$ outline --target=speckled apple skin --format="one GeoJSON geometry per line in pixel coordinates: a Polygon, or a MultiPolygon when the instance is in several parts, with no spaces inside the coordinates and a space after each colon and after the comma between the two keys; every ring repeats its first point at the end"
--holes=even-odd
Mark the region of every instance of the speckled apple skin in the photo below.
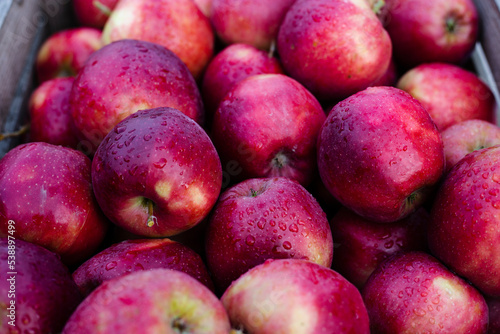
{"type": "Polygon", "coordinates": [[[320,100],[336,102],[364,89],[384,75],[389,65],[391,58],[391,42],[388,35],[375,15],[364,1],[326,0],[301,0],[295,2],[287,13],[279,31],[277,42],[277,49],[283,66],[287,73],[305,86],[320,100]]]}
{"type": "Polygon", "coordinates": [[[443,174],[445,164],[442,140],[438,131],[427,112],[418,101],[405,92],[396,88],[395,87],[371,87],[348,98],[335,105],[330,112],[323,126],[318,139],[318,166],[321,177],[326,187],[342,204],[363,217],[380,222],[391,222],[404,218],[421,206],[443,174]],[[415,196],[411,201],[409,196],[415,196]]]}
{"type": "Polygon", "coordinates": [[[131,114],[139,110],[160,107],[171,107],[179,110],[199,123],[203,123],[204,113],[202,99],[197,85],[189,71],[179,58],[166,48],[149,42],[133,40],[121,40],[107,45],[94,53],[76,78],[70,97],[71,110],[76,126],[91,144],[97,147],[104,137],[120,121],[131,114]]]}
{"type": "Polygon", "coordinates": [[[158,268],[162,268],[178,270],[184,272],[197,279],[211,290],[214,290],[213,283],[205,265],[199,255],[189,248],[180,243],[171,240],[167,238],[161,239],[149,239],[127,240],[110,246],[86,261],[75,270],[72,275],[83,296],[87,296],[97,287],[105,281],[136,271],[158,268]]]}
{"type": "Polygon", "coordinates": [[[104,27],[102,38],[104,45],[122,39],[133,39],[146,41],[159,44],[169,49],[182,60],[195,78],[199,78],[212,57],[214,50],[214,33],[209,20],[192,0],[165,0],[153,1],[131,0],[121,0],[117,4],[104,27]]]}
{"type": "Polygon", "coordinates": [[[485,294],[500,297],[500,231],[500,203],[498,198],[500,194],[500,145],[472,152],[465,157],[450,170],[436,195],[432,210],[428,233],[429,246],[433,254],[441,260],[455,272],[469,280],[485,294]]]}
{"type": "Polygon", "coordinates": [[[316,333],[320,334],[343,333],[369,333],[368,315],[359,291],[337,272],[306,260],[298,260],[283,259],[279,260],[270,260],[250,270],[233,283],[226,291],[221,299],[229,315],[233,328],[237,329],[243,327],[248,333],[259,334],[283,334],[290,333],[299,334],[316,333]]]}
{"type": "Polygon", "coordinates": [[[326,267],[331,267],[333,252],[332,232],[325,214],[314,198],[298,182],[283,178],[261,178],[246,180],[223,192],[210,217],[206,239],[206,247],[207,263],[216,285],[223,292],[230,283],[251,268],[270,258],[286,258],[307,259],[326,267]],[[253,197],[252,190],[258,194],[253,197]]]}
{"type": "Polygon", "coordinates": [[[370,319],[370,325],[373,333],[405,333],[412,332],[449,333],[486,333],[488,325],[488,309],[483,296],[476,289],[461,278],[450,271],[439,261],[427,253],[421,252],[406,252],[394,256],[383,262],[371,275],[363,289],[362,294],[370,319]]]}
{"type": "Polygon", "coordinates": [[[0,242],[0,267],[1,271],[0,296],[0,314],[1,318],[0,329],[1,333],[57,333],[61,331],[65,323],[82,299],[77,287],[70,274],[68,269],[56,254],[40,246],[17,239],[13,244],[8,241],[7,237],[1,237],[0,242]],[[15,327],[7,323],[13,320],[6,316],[12,313],[6,308],[10,307],[11,300],[15,300],[15,327]],[[14,261],[14,268],[9,268],[12,261],[14,261]],[[14,281],[7,280],[14,276],[14,281]],[[13,281],[15,288],[10,288],[13,281]],[[15,295],[10,298],[10,293],[15,295]],[[10,272],[16,272],[15,276],[10,272]]]}
{"type": "MultiPolygon", "coordinates": [[[[95,0],[72,0],[73,8],[77,21],[83,26],[88,26],[93,27],[98,29],[102,29],[109,17],[109,16],[94,5],[95,0]]],[[[101,5],[105,6],[108,10],[113,10],[119,0],[98,0],[101,5]]]]}
{"type": "Polygon", "coordinates": [[[71,265],[81,263],[95,252],[103,240],[109,223],[102,213],[94,197],[91,181],[91,160],[82,153],[72,149],[41,142],[35,142],[20,145],[10,150],[0,161],[0,236],[7,236],[8,220],[14,220],[16,227],[16,237],[42,246],[60,255],[64,263],[71,265]]]}
{"type": "Polygon", "coordinates": [[[96,198],[102,209],[112,222],[135,234],[150,237],[164,237],[180,233],[196,225],[206,217],[215,203],[221,190],[222,178],[221,164],[214,146],[205,131],[196,123],[178,110],[171,108],[156,108],[138,111],[122,121],[109,133],[99,147],[93,159],[92,178],[96,198]],[[154,202],[153,215],[158,219],[152,226],[148,226],[148,208],[140,203],[144,197],[154,202]]]}
{"type": "Polygon", "coordinates": [[[471,119],[478,119],[487,121],[491,123],[495,123],[495,111],[496,105],[494,95],[486,84],[480,80],[477,75],[456,65],[441,63],[431,63],[418,66],[410,70],[403,75],[397,83],[397,87],[406,91],[419,101],[429,113],[434,122],[440,131],[444,130],[448,127],[459,122],[471,119]]]}
{"type": "Polygon", "coordinates": [[[69,319],[62,334],[111,334],[162,333],[171,334],[180,333],[172,328],[172,324],[177,318],[186,324],[186,332],[196,334],[229,334],[230,326],[228,317],[222,304],[212,292],[198,281],[185,273],[170,269],[150,269],[152,270],[134,272],[105,282],[90,294],[79,306],[69,319]]]}

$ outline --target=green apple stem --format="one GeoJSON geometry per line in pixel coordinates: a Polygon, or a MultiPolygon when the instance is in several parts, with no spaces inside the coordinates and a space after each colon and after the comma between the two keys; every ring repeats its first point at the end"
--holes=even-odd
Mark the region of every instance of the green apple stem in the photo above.
{"type": "Polygon", "coordinates": [[[456,28],[456,19],[453,17],[448,17],[446,20],[445,25],[446,23],[446,31],[449,33],[454,33],[456,28]]]}
{"type": "Polygon", "coordinates": [[[373,5],[372,9],[375,14],[379,14],[381,10],[385,5],[385,0],[377,0],[373,5]]]}
{"type": "Polygon", "coordinates": [[[149,227],[153,227],[156,223],[157,225],[157,219],[153,214],[154,205],[153,201],[149,200],[147,200],[148,215],[147,226],[149,227]]]}
{"type": "Polygon", "coordinates": [[[101,1],[94,0],[93,2],[93,6],[95,7],[101,12],[105,15],[109,17],[111,14],[111,9],[100,2],[101,1]]]}
{"type": "Polygon", "coordinates": [[[17,131],[10,133],[0,134],[0,141],[1,141],[8,138],[16,137],[20,136],[24,134],[29,131],[30,125],[28,124],[26,124],[17,131]]]}

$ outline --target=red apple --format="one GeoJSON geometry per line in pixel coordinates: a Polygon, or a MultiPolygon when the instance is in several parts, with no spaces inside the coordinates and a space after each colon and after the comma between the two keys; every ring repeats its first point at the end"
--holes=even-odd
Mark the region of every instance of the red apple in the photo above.
{"type": "Polygon", "coordinates": [[[459,275],[464,277],[484,293],[491,296],[500,297],[500,231],[500,173],[500,145],[471,152],[457,163],[446,176],[434,200],[428,232],[429,246],[433,254],[459,275]]]}
{"type": "Polygon", "coordinates": [[[457,123],[445,129],[441,134],[444,146],[444,150],[446,161],[446,169],[449,170],[464,157],[468,154],[476,150],[498,145],[500,144],[500,128],[496,125],[482,120],[472,119],[457,123]]]}
{"type": "Polygon", "coordinates": [[[36,142],[40,141],[52,144],[65,146],[73,148],[77,148],[79,142],[79,138],[70,109],[69,98],[74,80],[73,76],[53,79],[46,81],[36,88],[31,95],[29,100],[30,128],[30,140],[36,142]]]}
{"type": "Polygon", "coordinates": [[[346,333],[369,333],[369,322],[366,309],[359,291],[349,282],[339,274],[330,269],[308,261],[296,259],[289,260],[270,260],[250,270],[233,283],[222,296],[221,300],[229,315],[233,328],[237,329],[234,333],[272,334],[281,333],[313,333],[317,334],[346,333]]]}
{"type": "Polygon", "coordinates": [[[38,52],[35,65],[38,80],[40,83],[57,77],[75,76],[81,70],[89,56],[102,47],[101,38],[101,31],[95,28],[81,27],[77,27],[57,32],[51,35],[42,45],[38,52]]]}
{"type": "Polygon", "coordinates": [[[178,110],[171,108],[157,108],[138,111],[122,121],[107,135],[94,156],[92,168],[92,179],[97,200],[103,211],[111,221],[135,234],[150,237],[164,237],[180,233],[198,224],[206,217],[218,198],[221,189],[222,173],[220,161],[216,151],[206,132],[196,123],[178,110]]]}
{"type": "Polygon", "coordinates": [[[489,319],[488,334],[499,334],[500,332],[500,299],[488,298],[486,298],[487,304],[488,304],[489,314],[489,319]]]}
{"type": "Polygon", "coordinates": [[[473,0],[386,0],[385,27],[389,34],[393,45],[395,60],[398,65],[406,68],[410,68],[423,63],[438,62],[461,64],[468,58],[473,49],[478,38],[478,14],[473,0]]]}
{"type": "Polygon", "coordinates": [[[221,102],[214,117],[211,131],[213,140],[226,170],[225,185],[232,182],[254,177],[269,177],[282,176],[297,180],[303,185],[309,184],[316,169],[316,142],[319,131],[325,119],[325,115],[319,103],[314,96],[295,80],[280,74],[263,74],[247,78],[235,85],[221,102]]]}
{"type": "Polygon", "coordinates": [[[375,15],[365,1],[343,0],[301,0],[294,3],[287,13],[279,31],[277,42],[277,47],[284,69],[313,93],[319,100],[337,101],[345,98],[369,86],[381,77],[387,71],[391,58],[391,42],[388,35],[375,15]]]}
{"type": "Polygon", "coordinates": [[[429,63],[420,65],[410,70],[403,75],[397,83],[397,87],[406,91],[418,100],[427,110],[440,131],[442,131],[448,127],[459,122],[470,119],[479,119],[491,122],[495,122],[495,100],[491,91],[487,85],[481,81],[477,75],[462,68],[455,65],[442,63],[429,63]]]}
{"type": "Polygon", "coordinates": [[[111,129],[124,118],[139,110],[166,106],[178,109],[199,123],[203,122],[204,113],[202,100],[197,85],[189,71],[179,58],[166,48],[150,42],[131,40],[122,40],[108,45],[96,52],[90,57],[89,61],[76,78],[70,96],[70,102],[76,127],[85,137],[89,147],[97,146],[111,129]]]}
{"type": "Polygon", "coordinates": [[[232,87],[237,83],[250,76],[260,74],[273,74],[283,73],[279,60],[265,52],[257,49],[252,46],[244,44],[232,44],[219,52],[209,64],[204,75],[201,89],[207,114],[213,116],[218,107],[220,102],[232,87]]]}
{"type": "Polygon", "coordinates": [[[95,28],[102,29],[104,26],[116,4],[117,4],[118,0],[73,0],[73,9],[77,20],[80,25],[93,27],[95,28]]]}
{"type": "Polygon", "coordinates": [[[82,153],[72,149],[41,142],[20,145],[10,150],[0,161],[0,236],[8,236],[9,222],[15,222],[16,238],[35,243],[59,254],[64,262],[69,265],[78,264],[92,255],[103,241],[108,224],[94,198],[91,181],[91,160],[82,153]]]}
{"type": "Polygon", "coordinates": [[[203,14],[208,18],[210,17],[212,9],[212,4],[213,0],[193,0],[203,14]]]}
{"type": "Polygon", "coordinates": [[[332,229],[335,248],[332,268],[338,272],[360,289],[364,286],[365,282],[378,265],[387,258],[397,253],[416,250],[426,251],[427,247],[426,225],[429,218],[428,212],[422,208],[418,209],[415,213],[394,223],[382,224],[365,219],[345,208],[341,208],[330,222],[332,229]]]}
{"type": "Polygon", "coordinates": [[[150,269],[152,270],[134,272],[105,282],[90,294],[78,307],[68,321],[62,333],[67,334],[112,334],[117,333],[126,334],[149,333],[216,334],[228,334],[230,330],[230,325],[228,317],[222,304],[210,290],[197,280],[185,273],[170,269],[150,269]]]}
{"type": "Polygon", "coordinates": [[[391,61],[385,73],[377,80],[370,85],[371,86],[373,87],[378,86],[396,86],[398,79],[399,74],[395,63],[391,57],[391,61]]]}
{"type": "Polygon", "coordinates": [[[393,87],[383,86],[368,88],[340,102],[332,108],[323,126],[318,139],[318,166],[321,177],[326,187],[342,204],[362,217],[379,222],[393,222],[409,215],[424,203],[443,174],[445,164],[442,140],[438,131],[427,112],[419,102],[403,91],[393,87]]]}
{"type": "Polygon", "coordinates": [[[214,34],[209,20],[192,0],[160,0],[154,1],[132,0],[120,0],[112,12],[104,28],[102,39],[105,44],[122,39],[134,39],[157,43],[169,49],[182,60],[195,78],[199,78],[212,57],[214,49],[214,34]]]}
{"type": "Polygon", "coordinates": [[[384,261],[372,274],[363,289],[362,295],[369,315],[371,331],[375,333],[408,333],[412,332],[433,333],[486,333],[488,325],[488,309],[484,298],[475,288],[449,270],[435,258],[425,252],[407,252],[398,254],[384,261]]]}
{"type": "Polygon", "coordinates": [[[210,217],[206,239],[207,264],[217,287],[223,291],[237,278],[251,268],[271,258],[279,259],[284,258],[306,259],[326,267],[331,267],[333,248],[331,230],[325,214],[315,199],[298,182],[284,178],[261,178],[246,180],[225,191],[221,196],[210,217]]]}
{"type": "Polygon", "coordinates": [[[211,21],[218,36],[225,44],[242,43],[253,46],[257,48],[267,50],[271,45],[277,36],[280,25],[286,13],[295,0],[276,0],[272,1],[264,0],[212,0],[211,21]]]}

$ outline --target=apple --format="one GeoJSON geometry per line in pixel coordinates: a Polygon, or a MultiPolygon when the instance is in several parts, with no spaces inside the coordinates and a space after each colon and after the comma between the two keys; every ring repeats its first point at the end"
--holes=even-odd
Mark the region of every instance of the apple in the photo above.
{"type": "Polygon", "coordinates": [[[443,142],[446,161],[446,169],[449,170],[464,157],[468,154],[476,150],[498,145],[500,144],[500,127],[492,123],[482,120],[472,119],[470,120],[466,120],[452,125],[441,132],[441,135],[443,142]]]}
{"type": "Polygon", "coordinates": [[[70,274],[68,269],[56,254],[40,246],[17,239],[17,223],[12,223],[9,230],[13,233],[0,239],[1,278],[0,283],[0,313],[1,317],[0,328],[1,333],[59,333],[65,323],[82,299],[77,287],[70,274]]]}
{"type": "Polygon", "coordinates": [[[481,81],[477,75],[462,68],[456,65],[441,63],[430,63],[420,65],[410,70],[403,75],[397,83],[397,87],[408,92],[419,101],[427,110],[440,131],[442,131],[448,127],[459,122],[470,119],[479,119],[491,122],[495,122],[495,111],[496,105],[494,95],[486,84],[481,81]]]}
{"type": "Polygon", "coordinates": [[[151,239],[129,240],[114,244],[87,260],[74,271],[72,276],[83,296],[88,296],[91,292],[105,281],[136,271],[158,268],[175,269],[186,273],[195,278],[211,290],[214,290],[212,281],[204,263],[199,255],[189,248],[179,243],[164,237],[163,239],[151,239]]]}
{"type": "Polygon", "coordinates": [[[500,145],[492,147],[474,151],[463,158],[449,171],[436,195],[431,212],[431,218],[428,229],[428,237],[429,247],[433,254],[457,274],[467,279],[485,294],[500,298],[500,245],[498,241],[500,237],[500,203],[498,199],[500,192],[500,145]]]}
{"type": "Polygon", "coordinates": [[[119,0],[73,0],[73,10],[75,14],[77,21],[80,25],[85,26],[93,27],[99,29],[103,28],[111,13],[119,0]]]}
{"type": "Polygon", "coordinates": [[[53,34],[42,44],[37,54],[35,67],[37,78],[40,83],[57,77],[76,76],[83,66],[90,55],[102,47],[101,38],[102,32],[98,29],[86,27],[77,27],[60,31],[53,34]]]}
{"type": "Polygon", "coordinates": [[[306,87],[321,101],[339,101],[367,87],[384,75],[390,63],[392,46],[389,36],[378,19],[365,1],[343,0],[303,0],[295,2],[290,8],[280,28],[277,40],[277,48],[283,67],[288,74],[306,87]]]}
{"type": "Polygon", "coordinates": [[[212,4],[213,0],[193,0],[203,14],[208,18],[210,18],[211,13],[212,9],[212,4]]]}
{"type": "Polygon", "coordinates": [[[373,273],[368,280],[362,291],[362,296],[368,312],[372,333],[404,333],[415,332],[438,333],[486,333],[488,325],[488,309],[484,298],[476,289],[464,280],[449,270],[439,261],[425,252],[414,251],[396,254],[382,263],[373,273]]]}
{"type": "Polygon", "coordinates": [[[326,215],[312,195],[296,181],[283,178],[259,178],[246,180],[228,189],[222,194],[209,218],[206,237],[206,248],[207,264],[216,285],[223,292],[231,282],[253,267],[271,258],[277,259],[284,258],[306,259],[323,266],[331,267],[333,251],[332,233],[326,215]]]}
{"type": "Polygon", "coordinates": [[[76,149],[78,145],[79,139],[72,115],[70,111],[69,98],[72,87],[74,81],[74,77],[63,77],[48,80],[39,85],[30,95],[28,108],[30,117],[30,140],[36,142],[45,142],[56,145],[60,145],[76,149]]]}
{"type": "Polygon", "coordinates": [[[441,62],[457,64],[463,64],[469,57],[478,39],[478,13],[473,0],[386,0],[386,6],[384,18],[385,27],[390,36],[393,45],[395,60],[398,65],[404,68],[411,68],[423,63],[436,62],[441,62]]]}
{"type": "Polygon", "coordinates": [[[427,112],[418,101],[402,90],[387,86],[368,88],[351,96],[335,105],[330,112],[320,132],[318,140],[318,166],[320,175],[326,187],[342,204],[362,217],[379,222],[394,222],[407,216],[424,204],[443,174],[445,165],[443,145],[439,132],[427,112]]]}
{"type": "Polygon", "coordinates": [[[370,85],[370,86],[374,87],[377,86],[396,86],[396,85],[398,81],[399,74],[395,63],[391,57],[391,60],[387,69],[385,73],[377,80],[370,85]]]}
{"type": "Polygon", "coordinates": [[[104,238],[108,224],[94,198],[91,181],[91,160],[82,153],[73,149],[41,142],[21,144],[10,150],[0,161],[0,237],[8,236],[10,222],[15,222],[16,238],[40,245],[60,255],[66,265],[77,265],[95,253],[104,238]]]}
{"type": "Polygon", "coordinates": [[[222,50],[212,59],[207,68],[203,78],[201,89],[202,94],[207,116],[212,117],[217,109],[220,102],[232,87],[237,83],[250,76],[260,74],[276,74],[283,73],[281,65],[278,59],[261,50],[249,45],[239,43],[232,44],[222,50]]]}
{"type": "Polygon", "coordinates": [[[63,330],[62,334],[109,334],[118,333],[125,334],[148,333],[217,334],[228,334],[230,330],[229,319],[221,302],[210,290],[197,280],[185,273],[170,269],[158,268],[145,271],[137,271],[105,282],[96,289],[82,302],[71,316],[63,330]]]}
{"type": "Polygon", "coordinates": [[[303,185],[309,184],[316,169],[316,142],[319,131],[326,117],[317,99],[296,80],[281,74],[262,74],[249,77],[234,85],[222,100],[214,117],[211,129],[212,138],[221,158],[226,173],[225,184],[250,178],[284,176],[298,181],[303,185]]]}
{"type": "Polygon", "coordinates": [[[418,250],[427,251],[427,243],[426,225],[429,219],[429,214],[424,208],[420,208],[414,213],[407,217],[393,223],[381,224],[362,218],[343,206],[335,215],[330,222],[333,233],[334,251],[333,264],[332,268],[361,290],[368,278],[381,262],[393,255],[400,252],[418,250]]]}
{"type": "Polygon", "coordinates": [[[349,282],[337,272],[306,260],[294,259],[281,259],[279,260],[269,260],[262,264],[251,269],[235,281],[224,293],[221,300],[229,315],[235,334],[243,333],[264,334],[287,333],[315,333],[319,334],[344,333],[369,333],[369,322],[366,309],[359,291],[349,282]]]}
{"type": "Polygon", "coordinates": [[[124,119],[108,134],[100,145],[94,157],[92,167],[92,180],[97,201],[108,218],[117,225],[135,234],[150,237],[164,237],[178,234],[200,223],[208,214],[218,198],[221,189],[222,179],[221,164],[215,148],[207,134],[198,124],[178,110],[166,107],[141,110],[124,119]]]}
{"type": "Polygon", "coordinates": [[[489,314],[489,319],[488,334],[496,334],[500,333],[500,299],[496,298],[497,299],[491,298],[486,298],[487,306],[488,304],[489,314]]]}
{"type": "Polygon", "coordinates": [[[103,29],[102,41],[106,44],[123,39],[134,39],[157,43],[169,49],[182,60],[195,78],[200,78],[204,69],[208,64],[213,55],[214,49],[214,34],[209,20],[192,0],[160,0],[154,1],[132,0],[120,0],[112,12],[103,29]]]}
{"type": "Polygon", "coordinates": [[[268,50],[276,39],[280,25],[286,13],[295,0],[276,0],[272,1],[264,0],[255,0],[251,1],[241,0],[212,0],[212,8],[210,18],[214,28],[219,38],[226,44],[241,43],[253,46],[259,49],[268,50]]]}
{"type": "Polygon", "coordinates": [[[114,126],[129,115],[141,109],[147,109],[159,107],[170,107],[178,109],[199,123],[203,123],[204,113],[201,95],[194,79],[185,65],[175,54],[162,46],[149,42],[133,40],[121,40],[105,46],[94,53],[76,78],[70,96],[71,111],[77,128],[84,136],[90,151],[94,151],[101,141],[114,126]]]}

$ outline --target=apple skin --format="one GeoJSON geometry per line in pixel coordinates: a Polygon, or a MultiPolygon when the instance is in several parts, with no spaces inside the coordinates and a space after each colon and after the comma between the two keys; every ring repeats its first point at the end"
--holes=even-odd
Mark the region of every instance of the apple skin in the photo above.
{"type": "Polygon", "coordinates": [[[218,198],[221,189],[222,179],[221,164],[215,148],[207,134],[198,124],[175,108],[159,108],[141,110],[131,115],[122,121],[107,135],[94,156],[92,168],[92,179],[96,198],[103,211],[113,223],[135,234],[148,237],[166,237],[185,231],[201,222],[208,214],[218,198]]]}
{"type": "Polygon", "coordinates": [[[149,42],[133,40],[121,40],[105,46],[94,53],[76,78],[70,96],[71,111],[74,118],[75,125],[88,141],[89,151],[93,152],[105,136],[120,121],[138,110],[160,107],[170,107],[178,109],[202,125],[204,116],[203,104],[199,90],[194,79],[185,65],[174,53],[159,45],[149,42]]]}
{"type": "Polygon", "coordinates": [[[80,25],[85,26],[93,27],[98,29],[102,29],[108,19],[111,12],[117,4],[118,0],[73,0],[73,10],[75,14],[77,20],[80,25]]]}
{"type": "Polygon", "coordinates": [[[370,85],[371,87],[382,86],[396,86],[397,82],[398,82],[399,76],[398,70],[395,63],[391,57],[391,60],[389,66],[384,74],[377,80],[370,85]]]}
{"type": "Polygon", "coordinates": [[[80,291],[83,296],[87,296],[100,285],[105,281],[136,271],[143,270],[148,270],[156,268],[162,268],[178,270],[186,273],[195,278],[208,288],[213,291],[214,287],[209,274],[204,263],[199,255],[189,248],[168,238],[162,239],[150,239],[128,240],[115,244],[111,245],[82,264],[73,272],[72,276],[80,291]]]}
{"type": "Polygon", "coordinates": [[[500,333],[500,299],[496,298],[497,299],[491,298],[486,298],[487,306],[488,304],[489,314],[489,320],[490,320],[488,328],[488,334],[496,334],[500,333]]]}
{"type": "Polygon", "coordinates": [[[459,122],[470,119],[479,119],[494,123],[495,121],[495,111],[496,105],[493,93],[486,84],[481,81],[477,75],[453,64],[437,63],[429,63],[420,65],[406,72],[397,83],[397,87],[408,92],[415,98],[420,101],[429,113],[440,131],[442,131],[448,127],[459,122]]]}
{"type": "Polygon", "coordinates": [[[385,261],[373,272],[362,291],[362,295],[370,318],[370,325],[373,333],[405,333],[412,332],[441,333],[486,333],[488,325],[488,310],[484,297],[472,286],[464,280],[447,269],[444,265],[431,255],[424,252],[415,251],[396,254],[385,261]]]}
{"type": "Polygon", "coordinates": [[[220,102],[228,92],[235,84],[252,75],[265,74],[282,74],[283,70],[279,61],[276,57],[270,57],[269,54],[252,46],[240,43],[230,45],[219,52],[211,61],[208,66],[204,75],[201,90],[207,115],[213,116],[218,107],[220,102]]]}
{"type": "Polygon", "coordinates": [[[446,169],[448,171],[466,155],[476,150],[498,145],[500,144],[500,127],[492,123],[482,120],[472,119],[457,123],[447,128],[440,133],[443,141],[446,161],[446,169]]]}
{"type": "Polygon", "coordinates": [[[90,294],[78,307],[68,321],[62,333],[67,334],[107,334],[166,333],[230,334],[230,322],[222,304],[210,290],[197,280],[185,273],[170,269],[159,268],[150,270],[134,272],[105,282],[90,294]]]}
{"type": "Polygon", "coordinates": [[[428,241],[431,252],[452,270],[469,281],[485,294],[500,298],[500,245],[498,241],[500,237],[500,203],[497,198],[500,193],[500,177],[498,173],[500,166],[500,145],[492,147],[474,151],[463,158],[449,171],[436,195],[431,212],[431,218],[428,229],[428,241]]]}
{"type": "Polygon", "coordinates": [[[41,142],[21,144],[10,150],[0,161],[0,236],[5,237],[8,233],[8,221],[13,220],[16,225],[16,238],[40,245],[60,255],[66,265],[78,264],[90,257],[97,250],[104,238],[109,224],[102,213],[93,195],[91,180],[91,160],[82,153],[73,149],[41,142]]]}
{"type": "Polygon", "coordinates": [[[159,44],[169,49],[183,61],[192,74],[194,78],[199,79],[213,55],[214,49],[214,34],[209,20],[192,0],[162,0],[154,1],[132,0],[120,0],[112,12],[103,30],[102,41],[106,44],[123,39],[133,39],[146,41],[159,44]]]}
{"type": "Polygon", "coordinates": [[[408,216],[424,203],[443,174],[445,165],[443,145],[439,132],[427,112],[418,101],[403,91],[393,87],[381,86],[368,88],[336,104],[329,113],[318,138],[318,166],[321,177],[326,187],[342,204],[362,217],[379,222],[393,222],[408,216]]]}
{"type": "Polygon", "coordinates": [[[212,4],[213,0],[193,0],[203,14],[209,19],[212,11],[212,4]]]}
{"type": "Polygon", "coordinates": [[[83,66],[90,55],[102,47],[101,37],[102,33],[99,29],[85,27],[78,27],[57,32],[53,34],[43,43],[38,52],[35,65],[35,69],[39,83],[59,77],[76,76],[83,66]]]}
{"type": "Polygon", "coordinates": [[[390,63],[392,50],[390,38],[378,19],[365,1],[323,0],[299,0],[294,3],[287,13],[279,31],[277,42],[277,48],[283,67],[288,74],[306,87],[321,101],[339,101],[367,87],[384,75],[390,63]]]}
{"type": "Polygon", "coordinates": [[[429,214],[425,209],[421,208],[409,216],[393,223],[381,224],[363,218],[343,207],[335,215],[330,221],[331,227],[334,232],[333,239],[335,247],[332,268],[355,285],[358,289],[362,289],[368,278],[381,262],[393,255],[400,252],[417,250],[427,251],[427,243],[426,225],[429,219],[429,214]]]}
{"type": "Polygon", "coordinates": [[[229,315],[233,328],[238,329],[236,333],[270,334],[299,333],[316,333],[320,334],[343,333],[369,333],[369,322],[367,312],[359,291],[349,282],[337,272],[306,260],[294,259],[269,260],[250,270],[238,279],[226,290],[221,299],[229,315]]]}
{"type": "Polygon", "coordinates": [[[270,258],[287,258],[306,259],[326,267],[331,267],[333,251],[332,233],[326,215],[312,195],[297,182],[286,178],[257,178],[244,181],[225,191],[220,197],[210,216],[206,236],[206,248],[207,264],[217,288],[222,292],[236,279],[246,271],[270,258]]]}
{"type": "Polygon", "coordinates": [[[45,142],[56,145],[60,145],[76,149],[79,142],[79,138],[70,109],[69,100],[70,94],[74,80],[74,77],[64,77],[49,80],[44,82],[35,89],[30,97],[28,106],[30,118],[30,140],[34,142],[45,142]]]}
{"type": "Polygon", "coordinates": [[[226,45],[230,44],[239,43],[250,45],[263,50],[268,50],[273,42],[276,38],[281,24],[285,15],[295,0],[276,0],[272,1],[264,0],[212,0],[212,9],[210,17],[213,26],[218,36],[226,45]]]}
{"type": "Polygon", "coordinates": [[[233,173],[227,181],[235,182],[254,177],[267,177],[284,176],[298,181],[305,186],[309,184],[316,169],[316,142],[319,131],[326,117],[321,106],[314,96],[298,82],[291,78],[280,74],[262,74],[247,78],[236,84],[222,100],[213,120],[211,135],[226,170],[237,164],[239,173],[233,173]]]}
{"type": "Polygon", "coordinates": [[[459,65],[464,63],[469,57],[478,39],[478,13],[472,0],[386,0],[386,7],[383,21],[392,41],[396,63],[400,66],[408,69],[424,63],[437,62],[451,63],[459,65]]]}

